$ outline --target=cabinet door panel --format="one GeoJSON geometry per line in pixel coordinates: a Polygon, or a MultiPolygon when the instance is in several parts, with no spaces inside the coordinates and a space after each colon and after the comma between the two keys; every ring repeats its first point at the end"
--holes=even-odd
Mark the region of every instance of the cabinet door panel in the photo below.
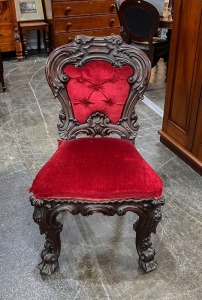
{"type": "Polygon", "coordinates": [[[194,155],[202,161],[202,86],[201,86],[200,103],[197,117],[197,121],[196,126],[194,140],[193,145],[193,149],[192,151],[194,155]]]}
{"type": "Polygon", "coordinates": [[[194,135],[192,151],[193,154],[202,161],[202,37],[202,15],[201,17],[200,28],[198,41],[198,45],[196,61],[196,71],[194,85],[194,89],[193,98],[195,99],[199,99],[198,110],[197,115],[192,115],[191,118],[195,118],[196,120],[196,125],[194,135]]]}
{"type": "Polygon", "coordinates": [[[170,53],[167,88],[165,110],[163,127],[168,134],[184,147],[188,150],[191,150],[196,123],[196,119],[191,118],[192,116],[197,114],[199,98],[197,101],[193,96],[195,91],[194,82],[196,74],[197,53],[200,30],[201,10],[202,4],[201,0],[189,1],[191,0],[183,0],[179,1],[175,1],[174,12],[173,34],[171,42],[171,53],[170,53]]]}

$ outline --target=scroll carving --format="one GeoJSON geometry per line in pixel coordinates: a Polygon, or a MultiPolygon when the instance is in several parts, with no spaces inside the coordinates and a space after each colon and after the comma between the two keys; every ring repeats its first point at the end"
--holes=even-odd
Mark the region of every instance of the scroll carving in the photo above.
{"type": "Polygon", "coordinates": [[[46,71],[47,80],[53,92],[54,96],[58,98],[62,106],[62,110],[59,117],[60,121],[58,126],[59,134],[61,139],[73,139],[80,135],[94,136],[98,135],[105,136],[112,134],[117,134],[122,138],[134,141],[139,127],[137,120],[137,115],[135,111],[135,105],[139,99],[141,99],[148,82],[150,74],[150,62],[146,55],[138,49],[135,48],[131,49],[130,45],[125,44],[120,36],[113,36],[101,37],[77,36],[74,43],[68,44],[54,50],[50,55],[47,62],[46,71]],[[86,123],[81,124],[75,119],[70,100],[66,90],[66,84],[69,79],[67,75],[65,75],[63,70],[67,64],[73,64],[76,66],[81,66],[93,59],[101,59],[107,61],[116,67],[121,67],[125,65],[129,65],[134,69],[134,74],[128,78],[129,85],[131,86],[130,93],[126,102],[120,119],[116,125],[112,124],[107,116],[101,113],[93,114],[87,119],[86,123]]]}
{"type": "Polygon", "coordinates": [[[35,208],[33,215],[34,221],[39,225],[41,234],[46,234],[46,240],[41,255],[42,261],[39,265],[42,274],[49,275],[53,273],[59,266],[58,261],[61,246],[60,239],[60,233],[62,229],[62,224],[57,221],[57,216],[64,211],[68,211],[74,215],[81,214],[85,216],[91,215],[98,212],[108,216],[112,216],[116,214],[121,217],[129,211],[137,214],[139,218],[135,223],[133,227],[136,232],[136,245],[139,256],[139,264],[147,273],[155,269],[157,264],[154,260],[155,252],[151,242],[151,233],[154,232],[158,223],[161,219],[160,207],[165,203],[163,198],[155,201],[146,199],[135,200],[133,199],[126,199],[114,201],[98,203],[81,202],[79,201],[68,199],[57,199],[57,203],[53,199],[45,200],[37,199],[32,196],[30,198],[31,203],[35,208]]]}

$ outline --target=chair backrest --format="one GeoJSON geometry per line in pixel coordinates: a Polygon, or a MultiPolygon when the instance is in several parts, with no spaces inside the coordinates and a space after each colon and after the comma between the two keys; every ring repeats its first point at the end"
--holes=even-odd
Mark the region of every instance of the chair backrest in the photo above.
{"type": "Polygon", "coordinates": [[[62,107],[60,114],[59,134],[61,139],[73,139],[85,135],[93,137],[98,135],[103,137],[113,135],[117,135],[122,138],[130,140],[134,140],[137,134],[138,127],[137,118],[135,111],[135,105],[139,99],[141,99],[149,81],[151,64],[148,58],[142,51],[124,43],[120,36],[111,35],[106,37],[77,36],[74,42],[65,45],[55,49],[49,56],[46,66],[46,77],[54,95],[60,100],[62,107]]]}
{"type": "Polygon", "coordinates": [[[159,13],[155,6],[148,2],[143,0],[124,0],[119,7],[119,9],[117,5],[119,20],[120,18],[120,23],[124,30],[126,34],[127,39],[126,43],[131,43],[131,41],[142,43],[140,42],[148,42],[149,46],[149,56],[152,62],[153,47],[152,44],[152,40],[157,31],[159,26],[160,18],[159,13]]]}

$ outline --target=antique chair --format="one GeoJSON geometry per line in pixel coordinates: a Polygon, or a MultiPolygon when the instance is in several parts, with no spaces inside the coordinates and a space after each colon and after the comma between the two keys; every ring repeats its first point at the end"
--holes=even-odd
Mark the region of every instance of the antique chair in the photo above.
{"type": "Polygon", "coordinates": [[[54,96],[58,98],[62,106],[58,128],[60,138],[56,152],[37,174],[29,191],[33,193],[30,199],[31,203],[35,208],[33,216],[35,222],[39,225],[41,233],[46,235],[46,241],[41,255],[42,261],[39,267],[42,274],[51,275],[58,267],[58,260],[61,248],[60,235],[62,224],[57,220],[57,216],[64,211],[68,211],[74,215],[79,214],[86,216],[98,212],[110,216],[116,215],[123,216],[128,210],[135,213],[140,217],[133,227],[136,232],[136,244],[140,266],[147,272],[154,270],[157,264],[154,259],[155,251],[150,240],[150,234],[156,232],[156,227],[161,218],[160,207],[165,203],[162,194],[162,183],[159,177],[138,152],[134,145],[134,141],[137,134],[138,126],[135,106],[138,100],[142,98],[150,76],[150,62],[147,56],[141,51],[124,43],[121,37],[113,35],[105,37],[99,37],[77,36],[74,42],[55,49],[49,56],[46,66],[46,77],[54,96]]]}
{"type": "Polygon", "coordinates": [[[125,0],[120,5],[119,0],[116,0],[116,4],[117,12],[119,19],[121,27],[121,34],[125,42],[134,46],[140,49],[145,52],[148,56],[151,62],[153,67],[157,64],[160,58],[163,58],[166,63],[168,61],[170,45],[170,41],[165,38],[161,38],[157,37],[157,31],[159,27],[160,17],[159,13],[155,6],[148,2],[143,0],[125,0]]]}

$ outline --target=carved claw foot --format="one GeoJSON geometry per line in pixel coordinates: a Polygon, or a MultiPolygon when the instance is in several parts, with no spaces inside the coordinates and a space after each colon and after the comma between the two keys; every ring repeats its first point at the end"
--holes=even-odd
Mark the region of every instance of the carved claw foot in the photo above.
{"type": "Polygon", "coordinates": [[[38,266],[42,275],[50,275],[55,272],[56,268],[57,270],[59,266],[58,259],[58,255],[54,253],[54,249],[52,244],[50,240],[47,240],[45,244],[45,249],[42,251],[41,255],[42,261],[38,266]]]}
{"type": "Polygon", "coordinates": [[[139,259],[139,264],[146,273],[150,272],[156,269],[158,263],[153,260],[155,255],[155,249],[153,248],[148,248],[140,254],[139,259]]]}

